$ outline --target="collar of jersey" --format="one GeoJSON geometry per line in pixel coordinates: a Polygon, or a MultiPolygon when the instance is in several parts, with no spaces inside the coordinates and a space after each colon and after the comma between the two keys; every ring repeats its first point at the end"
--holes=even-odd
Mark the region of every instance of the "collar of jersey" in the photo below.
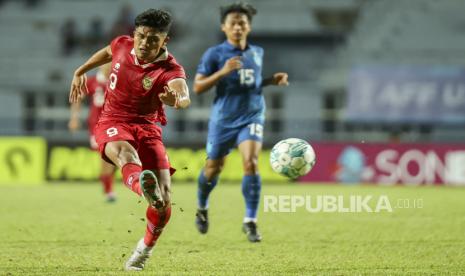
{"type": "Polygon", "coordinates": [[[134,59],[134,64],[143,67],[141,68],[146,68],[151,65],[157,62],[163,61],[168,59],[168,51],[166,47],[162,47],[162,48],[164,51],[157,59],[150,63],[148,63],[141,65],[138,60],[135,54],[135,52],[134,47],[131,51],[131,55],[133,55],[134,59]]]}
{"type": "Polygon", "coordinates": [[[244,52],[248,50],[249,49],[249,45],[248,42],[244,50],[240,50],[242,49],[236,47],[228,42],[228,40],[225,40],[224,43],[223,43],[228,50],[233,50],[244,51],[244,52]]]}

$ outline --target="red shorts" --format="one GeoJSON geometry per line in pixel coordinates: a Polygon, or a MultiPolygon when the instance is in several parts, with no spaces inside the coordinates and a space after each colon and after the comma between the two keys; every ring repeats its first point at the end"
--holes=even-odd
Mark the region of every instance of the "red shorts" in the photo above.
{"type": "Polygon", "coordinates": [[[136,149],[144,170],[148,169],[149,170],[170,169],[170,164],[161,138],[162,132],[161,128],[157,125],[153,124],[133,124],[118,122],[106,121],[108,122],[99,122],[95,128],[95,135],[102,158],[106,161],[112,164],[114,163],[105,155],[105,147],[108,142],[117,141],[127,141],[136,149]]]}

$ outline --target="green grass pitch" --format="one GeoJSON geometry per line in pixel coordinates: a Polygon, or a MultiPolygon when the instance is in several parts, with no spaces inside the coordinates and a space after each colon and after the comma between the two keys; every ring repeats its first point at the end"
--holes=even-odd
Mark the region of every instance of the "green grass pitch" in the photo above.
{"type": "MultiPolygon", "coordinates": [[[[392,213],[310,213],[301,208],[294,213],[264,213],[262,204],[259,216],[259,225],[264,238],[261,244],[250,244],[240,230],[244,208],[239,184],[220,184],[212,194],[210,210],[211,228],[207,235],[201,236],[194,228],[195,201],[196,186],[192,183],[173,185],[173,215],[144,271],[138,275],[328,275],[396,275],[465,274],[465,189],[442,187],[390,187],[326,185],[264,184],[262,194],[273,195],[387,195],[393,204],[400,199],[423,199],[423,208],[394,209],[392,213]]],[[[0,186],[0,275],[127,275],[122,266],[145,230],[145,204],[121,184],[117,184],[118,201],[114,204],[105,203],[98,184],[78,184],[56,183],[36,187],[0,186]]]]}

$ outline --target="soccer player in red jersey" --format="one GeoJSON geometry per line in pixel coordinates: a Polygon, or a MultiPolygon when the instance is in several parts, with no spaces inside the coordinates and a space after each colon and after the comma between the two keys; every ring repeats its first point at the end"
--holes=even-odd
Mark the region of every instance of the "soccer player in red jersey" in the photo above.
{"type": "MultiPolygon", "coordinates": [[[[89,136],[90,149],[98,151],[98,145],[95,138],[95,132],[94,130],[100,115],[103,109],[104,99],[104,93],[108,79],[108,77],[111,68],[110,63],[100,66],[97,74],[88,78],[86,83],[88,91],[89,109],[89,113],[87,121],[89,136]]],[[[114,165],[102,160],[101,165],[101,169],[99,178],[101,182],[108,202],[114,202],[116,199],[113,189],[113,184],[114,174],[116,169],[114,165]]],[[[71,104],[71,116],[67,127],[73,132],[80,128],[81,124],[79,119],[79,115],[81,111],[79,102],[71,104]]]]}
{"type": "Polygon", "coordinates": [[[162,140],[162,130],[156,123],[163,125],[167,122],[163,105],[167,105],[176,108],[186,108],[190,103],[189,93],[185,78],[184,70],[168,52],[166,46],[169,39],[168,33],[172,20],[170,13],[160,10],[150,9],[136,16],[134,37],[124,36],[116,37],[110,45],[98,51],[75,71],[70,90],[70,102],[78,102],[86,92],[86,72],[103,64],[111,62],[111,70],[105,96],[104,108],[95,129],[97,143],[103,159],[121,168],[124,184],[139,195],[144,197],[149,203],[146,213],[147,225],[145,236],[139,241],[133,253],[125,265],[127,270],[142,270],[158,238],[171,215],[170,184],[171,169],[162,140]]]}

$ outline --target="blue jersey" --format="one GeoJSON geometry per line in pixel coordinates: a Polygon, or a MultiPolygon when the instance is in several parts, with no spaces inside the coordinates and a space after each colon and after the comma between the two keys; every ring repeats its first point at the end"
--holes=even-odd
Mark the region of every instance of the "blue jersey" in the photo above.
{"type": "Polygon", "coordinates": [[[210,123],[232,128],[246,125],[252,123],[264,124],[265,102],[262,93],[262,65],[264,52],[262,48],[250,44],[243,50],[237,48],[226,41],[210,48],[205,52],[197,69],[197,73],[205,76],[209,76],[221,69],[227,60],[235,56],[241,56],[242,68],[232,72],[220,80],[216,86],[216,93],[210,118],[210,123]]]}

